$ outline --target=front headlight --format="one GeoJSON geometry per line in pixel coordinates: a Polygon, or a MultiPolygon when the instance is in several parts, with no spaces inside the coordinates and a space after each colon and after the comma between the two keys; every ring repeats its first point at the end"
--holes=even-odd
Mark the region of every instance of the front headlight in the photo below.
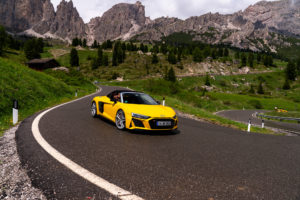
{"type": "Polygon", "coordinates": [[[151,117],[143,115],[134,113],[132,113],[132,117],[140,119],[148,119],[151,117]]]}

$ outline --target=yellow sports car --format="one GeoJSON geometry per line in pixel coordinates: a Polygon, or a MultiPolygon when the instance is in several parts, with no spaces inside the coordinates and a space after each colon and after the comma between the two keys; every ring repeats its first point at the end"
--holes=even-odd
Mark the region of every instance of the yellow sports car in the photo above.
{"type": "Polygon", "coordinates": [[[107,95],[108,96],[95,97],[92,102],[91,109],[91,115],[94,117],[101,116],[110,120],[114,122],[117,128],[121,130],[127,129],[134,130],[132,129],[147,130],[176,130],[178,125],[178,120],[175,112],[172,108],[162,105],[147,94],[138,92],[116,90],[107,95]]]}

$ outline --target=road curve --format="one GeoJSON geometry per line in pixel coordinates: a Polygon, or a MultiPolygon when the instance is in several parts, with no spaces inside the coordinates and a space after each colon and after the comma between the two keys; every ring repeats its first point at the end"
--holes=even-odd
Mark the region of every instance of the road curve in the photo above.
{"type": "MultiPolygon", "coordinates": [[[[231,119],[232,120],[241,122],[248,123],[249,119],[251,119],[251,123],[257,125],[257,126],[261,126],[262,124],[262,120],[256,117],[255,116],[255,112],[260,113],[263,111],[259,110],[229,110],[227,111],[222,111],[217,113],[217,115],[227,118],[231,119]]],[[[283,130],[287,130],[285,131],[290,132],[300,135],[300,124],[294,123],[281,122],[269,120],[264,120],[265,126],[273,128],[283,130]]]]}
{"type": "MultiPolygon", "coordinates": [[[[40,120],[39,127],[42,137],[53,147],[69,159],[98,176],[144,199],[226,199],[300,199],[300,142],[299,137],[289,137],[248,134],[244,132],[183,118],[179,119],[179,132],[173,134],[155,133],[137,133],[117,130],[112,123],[102,119],[95,119],[90,117],[89,110],[92,96],[63,106],[48,113],[40,120]]],[[[31,131],[32,123],[37,114],[23,121],[18,130],[16,136],[18,152],[22,163],[27,169],[34,186],[42,189],[49,199],[119,199],[77,175],[50,156],[35,140],[31,131]]],[[[115,87],[104,87],[100,95],[109,93],[115,87]]]]}

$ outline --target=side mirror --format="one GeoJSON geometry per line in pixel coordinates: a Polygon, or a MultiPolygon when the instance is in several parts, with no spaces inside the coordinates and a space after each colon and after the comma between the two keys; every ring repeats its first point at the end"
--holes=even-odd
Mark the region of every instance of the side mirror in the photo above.
{"type": "Polygon", "coordinates": [[[102,101],[104,103],[109,104],[113,104],[113,103],[110,98],[109,98],[105,96],[103,97],[101,97],[100,101],[102,101]]]}
{"type": "Polygon", "coordinates": [[[157,102],[160,106],[161,102],[157,100],[156,102],[157,102]]]}

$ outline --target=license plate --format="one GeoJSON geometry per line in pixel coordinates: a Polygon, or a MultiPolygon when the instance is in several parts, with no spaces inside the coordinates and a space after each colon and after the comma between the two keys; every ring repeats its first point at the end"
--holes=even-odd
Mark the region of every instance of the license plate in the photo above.
{"type": "Polygon", "coordinates": [[[171,126],[172,125],[171,121],[157,121],[157,126],[171,126]]]}

